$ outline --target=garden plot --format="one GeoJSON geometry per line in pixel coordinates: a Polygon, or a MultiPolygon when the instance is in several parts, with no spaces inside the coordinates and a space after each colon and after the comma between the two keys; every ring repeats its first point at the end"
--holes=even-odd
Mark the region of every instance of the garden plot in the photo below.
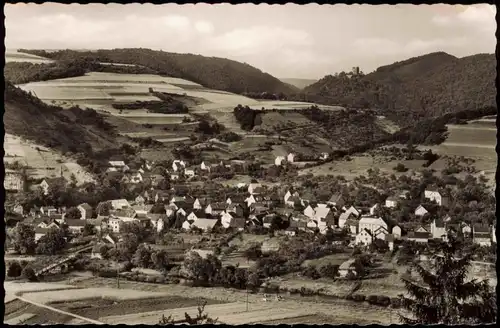
{"type": "MultiPolygon", "coordinates": [[[[249,304],[249,312],[246,311],[247,305],[243,301],[234,303],[215,305],[207,305],[204,310],[211,318],[218,318],[219,323],[232,324],[241,324],[258,322],[264,319],[272,320],[283,319],[298,316],[297,311],[293,310],[269,308],[265,303],[258,304],[255,303],[249,304]]],[[[192,316],[196,315],[197,311],[197,307],[190,307],[186,308],[178,308],[167,311],[156,311],[137,314],[113,316],[100,318],[101,321],[108,324],[118,324],[123,323],[130,324],[156,324],[161,316],[165,314],[166,316],[171,315],[174,320],[185,319],[185,312],[192,316]]]]}
{"type": "Polygon", "coordinates": [[[282,110],[286,110],[305,109],[310,107],[314,105],[318,106],[321,110],[341,110],[345,108],[338,106],[333,106],[321,105],[313,103],[304,102],[284,101],[259,101],[257,104],[250,106],[252,109],[261,110],[263,106],[264,108],[269,110],[274,108],[282,110]]]}
{"type": "Polygon", "coordinates": [[[40,291],[56,290],[60,291],[63,290],[78,289],[78,287],[69,285],[62,284],[44,283],[30,283],[10,282],[4,282],[5,295],[5,299],[10,301],[16,298],[16,293],[24,293],[40,291]]]}
{"type": "Polygon", "coordinates": [[[166,295],[162,293],[149,292],[133,290],[110,288],[88,288],[84,289],[78,289],[78,293],[70,291],[66,292],[60,291],[55,292],[51,291],[31,292],[22,293],[24,298],[36,302],[44,304],[70,301],[85,300],[99,298],[109,298],[119,300],[132,300],[162,297],[166,295]]]}

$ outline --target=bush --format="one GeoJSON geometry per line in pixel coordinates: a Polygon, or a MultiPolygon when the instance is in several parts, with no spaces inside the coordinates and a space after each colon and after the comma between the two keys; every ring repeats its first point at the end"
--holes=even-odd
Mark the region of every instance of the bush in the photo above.
{"type": "Polygon", "coordinates": [[[151,283],[155,283],[156,281],[156,277],[151,276],[147,276],[145,280],[147,281],[145,282],[151,283]]]}
{"type": "Polygon", "coordinates": [[[388,306],[391,304],[390,298],[388,296],[382,295],[378,295],[377,298],[377,303],[378,305],[387,307],[388,306]]]}
{"type": "Polygon", "coordinates": [[[399,308],[401,305],[401,300],[399,298],[395,297],[391,298],[390,297],[390,302],[392,307],[395,308],[399,308]]]}
{"type": "Polygon", "coordinates": [[[400,163],[396,165],[393,169],[398,172],[406,172],[408,171],[408,167],[407,169],[404,164],[400,163]]]}
{"type": "Polygon", "coordinates": [[[364,302],[366,300],[366,296],[362,294],[357,294],[353,295],[350,295],[352,300],[355,302],[364,302]]]}
{"type": "Polygon", "coordinates": [[[378,297],[375,295],[370,295],[366,297],[366,301],[371,304],[373,305],[377,305],[378,303],[378,297]]]}
{"type": "Polygon", "coordinates": [[[10,277],[17,277],[21,276],[23,272],[23,268],[22,267],[18,261],[14,261],[10,263],[7,272],[7,276],[10,277]]]}
{"type": "Polygon", "coordinates": [[[30,281],[36,281],[38,280],[34,269],[31,266],[27,265],[22,271],[22,277],[29,280],[30,281]]]}
{"type": "Polygon", "coordinates": [[[97,276],[100,277],[109,278],[113,278],[117,277],[118,274],[116,270],[108,269],[103,269],[105,270],[100,270],[97,272],[97,276]]]}

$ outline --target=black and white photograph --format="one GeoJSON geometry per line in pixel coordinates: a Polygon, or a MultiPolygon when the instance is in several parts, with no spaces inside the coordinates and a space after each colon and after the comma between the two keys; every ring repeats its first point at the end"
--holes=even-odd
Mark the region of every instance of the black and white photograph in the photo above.
{"type": "Polygon", "coordinates": [[[10,325],[173,325],[224,324],[397,325],[411,324],[478,325],[497,322],[496,230],[497,112],[496,6],[492,4],[448,5],[293,4],[115,3],[66,4],[48,3],[5,3],[4,130],[4,168],[5,276],[4,323],[10,325]]]}

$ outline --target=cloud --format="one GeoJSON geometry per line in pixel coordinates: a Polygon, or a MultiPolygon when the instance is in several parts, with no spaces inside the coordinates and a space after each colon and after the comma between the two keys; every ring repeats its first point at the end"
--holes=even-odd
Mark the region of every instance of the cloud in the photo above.
{"type": "Polygon", "coordinates": [[[207,47],[215,51],[232,53],[236,55],[246,55],[264,53],[281,52],[287,49],[294,49],[304,47],[308,47],[313,45],[313,41],[310,35],[302,30],[286,29],[281,27],[263,26],[257,26],[244,29],[236,29],[213,38],[209,40],[207,47]]]}
{"type": "Polygon", "coordinates": [[[170,15],[172,16],[167,16],[163,18],[163,21],[165,25],[171,28],[182,30],[185,30],[190,27],[191,24],[190,19],[184,16],[174,15],[170,15]]]}
{"type": "Polygon", "coordinates": [[[393,40],[382,38],[363,38],[355,40],[352,44],[353,48],[360,53],[369,53],[377,55],[417,55],[430,52],[444,50],[447,48],[461,47],[467,45],[467,39],[464,37],[457,37],[445,39],[438,38],[427,40],[417,39],[413,39],[407,42],[397,42],[393,40]]]}
{"type": "Polygon", "coordinates": [[[495,31],[496,27],[495,15],[496,13],[496,7],[492,5],[484,4],[476,5],[464,6],[465,9],[457,13],[449,14],[437,14],[430,20],[435,24],[442,27],[448,27],[452,28],[457,27],[464,27],[470,29],[474,29],[481,33],[490,33],[495,31]]]}
{"type": "Polygon", "coordinates": [[[214,28],[214,27],[212,24],[212,23],[205,21],[199,21],[195,23],[195,29],[199,32],[205,34],[209,34],[213,32],[214,28]]]}

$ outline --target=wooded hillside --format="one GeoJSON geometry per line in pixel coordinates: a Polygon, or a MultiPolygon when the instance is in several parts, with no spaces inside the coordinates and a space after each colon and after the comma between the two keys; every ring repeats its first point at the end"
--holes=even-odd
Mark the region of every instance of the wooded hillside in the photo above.
{"type": "Polygon", "coordinates": [[[494,54],[482,54],[461,58],[457,58],[443,52],[439,52],[413,58],[378,68],[375,72],[366,75],[361,72],[357,75],[343,72],[334,76],[328,75],[316,83],[305,88],[302,94],[295,97],[300,98],[305,98],[329,105],[342,105],[346,107],[371,108],[376,110],[403,125],[418,119],[438,116],[447,113],[490,106],[496,106],[496,90],[495,86],[496,70],[496,60],[494,54]]]}
{"type": "Polygon", "coordinates": [[[299,90],[264,72],[247,64],[223,58],[200,56],[202,55],[170,53],[139,48],[131,48],[129,49],[121,49],[90,51],[81,51],[65,50],[53,52],[48,52],[41,50],[19,50],[23,52],[57,60],[73,60],[85,58],[101,62],[106,62],[141,65],[153,71],[157,74],[189,80],[200,84],[208,88],[222,90],[236,93],[251,92],[291,93],[299,90]]]}

